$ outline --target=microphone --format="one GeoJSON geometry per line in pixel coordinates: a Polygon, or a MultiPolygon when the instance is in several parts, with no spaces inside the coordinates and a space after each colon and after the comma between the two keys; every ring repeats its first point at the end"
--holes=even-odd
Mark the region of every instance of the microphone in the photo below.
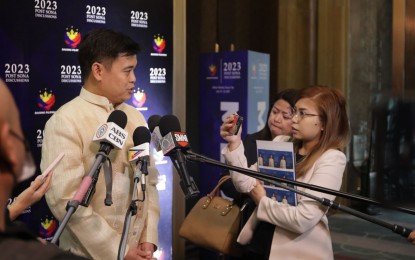
{"type": "Polygon", "coordinates": [[[127,123],[127,116],[123,111],[119,110],[114,110],[108,118],[107,122],[99,126],[93,138],[93,142],[98,142],[101,144],[99,152],[103,152],[108,155],[111,149],[115,148],[122,149],[125,143],[128,133],[124,129],[127,123]]]}
{"type": "MultiPolygon", "coordinates": [[[[101,124],[98,128],[93,138],[93,142],[99,142],[100,146],[95,161],[88,174],[83,180],[80,187],[75,195],[73,199],[77,201],[81,201],[81,206],[88,206],[92,197],[95,192],[95,186],[98,179],[98,175],[103,162],[104,162],[108,159],[108,155],[113,148],[122,149],[129,134],[124,129],[127,123],[127,115],[122,111],[118,110],[114,110],[109,116],[106,123],[101,124]]],[[[111,173],[105,174],[106,182],[108,183],[112,183],[112,175],[111,173]]],[[[105,203],[108,206],[112,204],[111,198],[106,198],[105,203]]],[[[107,190],[107,194],[111,195],[111,191],[107,190]]]]}
{"type": "Polygon", "coordinates": [[[141,183],[142,191],[145,191],[146,179],[146,175],[148,175],[148,171],[147,167],[150,160],[149,153],[149,145],[151,138],[150,132],[145,126],[140,126],[135,129],[133,136],[134,147],[130,148],[128,154],[128,159],[130,163],[135,163],[136,167],[135,166],[134,179],[135,181],[139,182],[141,177],[141,183]]]}
{"type": "Polygon", "coordinates": [[[169,156],[179,174],[180,178],[180,185],[184,193],[186,198],[190,198],[199,194],[199,191],[194,181],[192,176],[189,175],[186,164],[184,152],[191,148],[190,147],[186,133],[181,131],[180,125],[179,121],[176,116],[172,115],[164,115],[160,120],[159,126],[161,135],[163,136],[160,142],[161,149],[165,156],[169,156]]]}
{"type": "Polygon", "coordinates": [[[160,141],[162,138],[162,136],[160,132],[159,124],[161,117],[160,115],[153,115],[149,117],[147,121],[148,123],[149,129],[151,133],[151,141],[156,151],[158,152],[161,150],[160,141]]]}
{"type": "Polygon", "coordinates": [[[112,174],[110,170],[108,155],[113,148],[121,149],[124,145],[127,138],[128,134],[124,129],[127,123],[127,115],[122,111],[118,110],[114,110],[109,116],[106,123],[99,126],[93,138],[93,142],[100,142],[100,147],[95,160],[87,176],[83,178],[81,183],[72,199],[67,203],[66,210],[67,212],[61,221],[59,226],[55,233],[51,243],[56,244],[70,218],[80,204],[86,207],[89,205],[91,197],[95,192],[95,187],[102,164],[108,160],[109,164],[104,164],[104,169],[106,185],[107,189],[105,201],[104,200],[106,206],[110,206],[112,203],[111,193],[112,185],[112,174]]]}

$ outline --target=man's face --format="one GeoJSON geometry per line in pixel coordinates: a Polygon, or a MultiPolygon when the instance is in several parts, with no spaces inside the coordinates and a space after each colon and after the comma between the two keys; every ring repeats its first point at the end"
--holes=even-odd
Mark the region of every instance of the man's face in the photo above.
{"type": "Polygon", "coordinates": [[[102,88],[101,90],[103,95],[108,98],[111,103],[115,105],[119,104],[130,99],[131,95],[134,90],[134,84],[136,80],[134,70],[137,64],[137,55],[126,56],[121,54],[113,61],[111,66],[107,65],[102,67],[102,88]]]}

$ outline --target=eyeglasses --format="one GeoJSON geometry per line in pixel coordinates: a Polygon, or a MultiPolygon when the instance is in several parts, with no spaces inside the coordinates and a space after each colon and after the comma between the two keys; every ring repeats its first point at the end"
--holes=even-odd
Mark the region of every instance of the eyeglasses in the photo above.
{"type": "Polygon", "coordinates": [[[31,151],[30,150],[30,146],[27,140],[19,135],[17,133],[10,129],[9,131],[12,136],[13,136],[24,144],[25,150],[27,152],[31,151]]]}
{"type": "Polygon", "coordinates": [[[306,117],[319,116],[321,115],[315,114],[307,113],[302,110],[297,110],[296,108],[292,108],[292,113],[293,117],[297,117],[298,120],[301,120],[305,118],[306,117]]]}

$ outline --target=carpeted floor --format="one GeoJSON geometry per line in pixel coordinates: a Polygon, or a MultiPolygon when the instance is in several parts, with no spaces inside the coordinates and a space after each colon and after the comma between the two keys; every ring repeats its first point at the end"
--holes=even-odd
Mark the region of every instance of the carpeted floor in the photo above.
{"type": "MultiPolygon", "coordinates": [[[[381,225],[373,223],[346,213],[337,213],[329,216],[329,224],[332,237],[334,254],[336,260],[389,260],[404,260],[415,259],[415,245],[411,244],[402,236],[394,232],[390,229],[381,225]]],[[[385,210],[381,210],[378,215],[370,216],[387,223],[399,225],[406,228],[415,229],[415,216],[409,214],[393,211],[385,210]]]]}

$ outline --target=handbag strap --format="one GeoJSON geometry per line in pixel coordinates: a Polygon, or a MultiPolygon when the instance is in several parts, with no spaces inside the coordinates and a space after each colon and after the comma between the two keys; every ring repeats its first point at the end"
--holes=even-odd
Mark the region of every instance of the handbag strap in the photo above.
{"type": "Polygon", "coordinates": [[[215,196],[218,192],[219,189],[223,184],[225,182],[231,178],[229,175],[226,175],[222,177],[221,178],[218,182],[218,183],[214,189],[209,193],[210,198],[211,197],[215,196]]]}

